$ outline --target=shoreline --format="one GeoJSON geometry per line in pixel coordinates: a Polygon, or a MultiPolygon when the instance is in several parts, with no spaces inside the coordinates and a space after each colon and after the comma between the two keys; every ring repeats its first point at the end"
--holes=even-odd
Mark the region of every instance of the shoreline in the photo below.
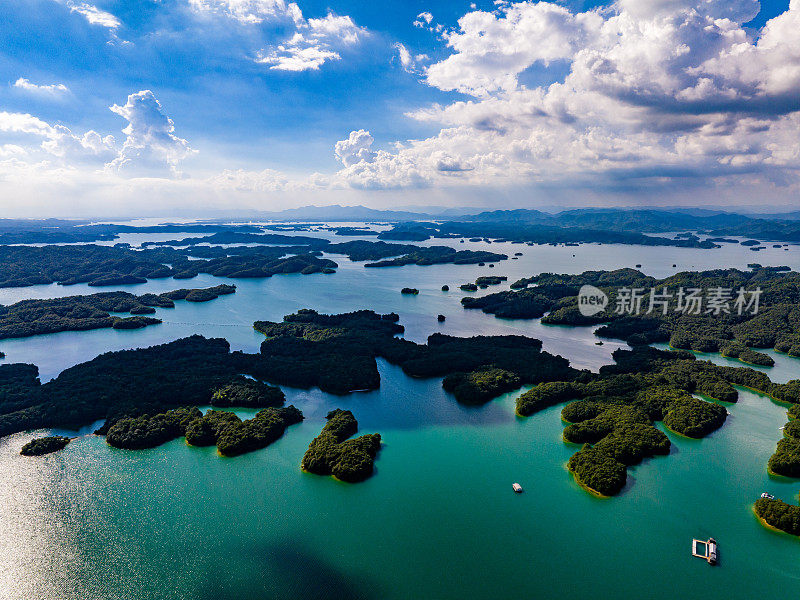
{"type": "Polygon", "coordinates": [[[576,473],[570,470],[567,463],[563,463],[564,468],[572,477],[576,484],[591,495],[597,498],[602,499],[609,499],[613,496],[606,495],[592,488],[579,479],[576,473]]]}

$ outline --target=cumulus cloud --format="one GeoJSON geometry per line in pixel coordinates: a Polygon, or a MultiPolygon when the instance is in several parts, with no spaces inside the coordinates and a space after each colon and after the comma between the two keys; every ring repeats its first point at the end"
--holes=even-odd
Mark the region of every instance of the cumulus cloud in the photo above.
{"type": "Polygon", "coordinates": [[[73,165],[88,162],[102,162],[113,159],[116,154],[114,147],[114,138],[110,136],[103,137],[91,130],[81,135],[73,134],[68,128],[61,125],[52,125],[32,115],[25,113],[0,112],[0,133],[11,136],[23,143],[27,140],[34,139],[33,146],[28,141],[28,148],[18,144],[4,144],[5,154],[13,151],[13,155],[29,155],[38,160],[45,158],[56,158],[63,159],[64,164],[73,165]]]}
{"type": "Polygon", "coordinates": [[[165,113],[161,105],[149,89],[129,95],[125,105],[111,105],[110,110],[127,120],[129,124],[121,131],[127,136],[117,157],[107,165],[111,170],[136,175],[151,175],[166,171],[173,175],[179,175],[179,162],[194,152],[186,140],[175,135],[174,123],[165,113]]]}
{"type": "Polygon", "coordinates": [[[334,150],[336,158],[345,166],[348,167],[361,162],[370,162],[375,158],[375,154],[371,149],[373,138],[368,131],[362,129],[350,133],[347,139],[336,142],[334,150]]]}
{"type": "Polygon", "coordinates": [[[54,169],[85,167],[129,177],[172,177],[180,175],[179,167],[182,160],[194,152],[186,140],[175,135],[174,123],[165,113],[161,105],[150,90],[129,94],[125,105],[112,105],[109,109],[129,122],[123,131],[126,137],[120,146],[112,135],[103,135],[93,130],[77,133],[63,125],[50,123],[29,113],[0,112],[0,158],[24,157],[27,168],[33,165],[48,165],[54,169]]]}
{"type": "Polygon", "coordinates": [[[54,96],[64,94],[70,92],[67,86],[63,84],[49,84],[43,85],[35,84],[26,78],[19,78],[12,86],[16,88],[28,92],[36,94],[54,96]]]}
{"type": "Polygon", "coordinates": [[[255,51],[255,62],[268,65],[270,69],[296,72],[310,70],[317,70],[326,62],[341,59],[340,50],[356,44],[368,34],[367,30],[357,25],[350,16],[329,13],[324,17],[306,19],[297,3],[287,3],[282,0],[190,0],[190,5],[198,12],[222,15],[242,25],[253,26],[265,23],[276,24],[295,31],[282,43],[268,45],[255,51]]]}
{"type": "Polygon", "coordinates": [[[454,52],[451,56],[429,67],[427,71],[427,83],[444,90],[454,90],[478,96],[485,96],[498,91],[516,89],[518,75],[536,62],[547,64],[555,60],[571,58],[579,48],[584,47],[602,22],[602,17],[596,12],[574,14],[562,6],[546,2],[524,3],[513,5],[499,14],[480,11],[470,12],[459,20],[459,29],[445,32],[443,36],[454,52]]]}
{"type": "MultiPolygon", "coordinates": [[[[750,184],[784,178],[797,183],[800,170],[800,140],[796,135],[800,111],[800,0],[792,0],[787,11],[771,20],[755,34],[742,27],[759,11],[756,0],[621,0],[610,8],[575,12],[553,2],[500,3],[494,12],[474,10],[459,18],[457,27],[442,33],[451,55],[425,69],[424,82],[443,91],[459,91],[468,97],[450,104],[422,107],[408,116],[443,127],[438,135],[397,145],[394,151],[371,153],[361,160],[351,153],[338,175],[354,187],[368,189],[462,184],[469,185],[624,186],[693,179],[711,186],[738,181],[750,184]],[[534,65],[545,71],[555,63],[568,72],[550,85],[526,87],[522,74],[534,65]]],[[[410,64],[410,53],[398,49],[401,64],[410,64]]]]}

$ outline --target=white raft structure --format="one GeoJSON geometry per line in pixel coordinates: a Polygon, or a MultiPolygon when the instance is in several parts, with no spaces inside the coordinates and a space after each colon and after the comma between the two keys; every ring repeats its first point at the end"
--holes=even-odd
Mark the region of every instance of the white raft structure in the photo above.
{"type": "Polygon", "coordinates": [[[718,558],[717,542],[714,538],[710,538],[707,540],[692,539],[692,556],[698,557],[706,560],[711,565],[716,565],[718,558]]]}

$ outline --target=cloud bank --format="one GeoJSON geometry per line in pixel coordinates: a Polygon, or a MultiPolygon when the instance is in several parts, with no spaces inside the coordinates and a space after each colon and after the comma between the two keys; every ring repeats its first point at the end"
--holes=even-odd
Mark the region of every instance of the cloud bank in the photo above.
{"type": "MultiPolygon", "coordinates": [[[[800,119],[800,0],[792,0],[788,11],[771,20],[754,35],[742,26],[760,10],[756,0],[707,1],[623,0],[610,7],[577,13],[551,2],[505,4],[493,12],[472,10],[441,36],[452,54],[426,68],[422,81],[439,90],[460,92],[466,98],[449,104],[428,106],[408,113],[411,118],[443,127],[437,136],[401,143],[393,152],[378,152],[362,161],[346,163],[341,175],[355,188],[388,189],[400,186],[452,185],[454,180],[468,185],[539,184],[550,185],[569,184],[623,189],[652,181],[704,181],[712,186],[720,177],[748,184],[781,182],[796,186],[800,157],[800,142],[796,134],[800,119]],[[547,86],[527,87],[522,75],[533,66],[543,68],[567,64],[567,76],[547,86]]],[[[428,26],[432,19],[420,14],[417,26],[428,26]]]]}

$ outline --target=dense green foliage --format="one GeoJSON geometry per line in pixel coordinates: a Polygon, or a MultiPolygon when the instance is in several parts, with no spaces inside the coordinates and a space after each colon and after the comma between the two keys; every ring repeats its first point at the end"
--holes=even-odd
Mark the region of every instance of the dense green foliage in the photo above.
{"type": "Polygon", "coordinates": [[[727,412],[722,406],[697,399],[692,397],[687,397],[671,403],[663,419],[664,424],[675,432],[694,438],[700,438],[721,427],[727,417],[727,412]]]}
{"type": "Polygon", "coordinates": [[[149,279],[172,277],[178,279],[188,279],[202,273],[223,277],[267,277],[283,273],[318,273],[337,266],[335,262],[317,257],[318,251],[309,246],[287,247],[247,247],[196,246],[181,250],[165,247],[137,251],[123,246],[76,245],[35,247],[25,246],[0,246],[0,287],[16,287],[57,282],[64,285],[86,283],[91,286],[101,286],[142,283],[149,279]],[[210,260],[190,260],[191,255],[210,260]]]}
{"type": "Polygon", "coordinates": [[[408,241],[424,241],[430,238],[429,234],[415,227],[404,224],[401,224],[396,226],[392,229],[379,233],[378,239],[385,240],[408,241]]]}
{"type": "Polygon", "coordinates": [[[52,381],[40,386],[35,366],[9,365],[11,372],[0,367],[0,436],[26,429],[49,427],[77,428],[98,419],[107,418],[112,422],[121,417],[160,413],[172,407],[209,404],[213,390],[245,371],[246,354],[230,353],[228,342],[222,339],[205,339],[197,335],[165,344],[148,348],[105,353],[90,361],[68,368],[52,381]]]}
{"type": "Polygon", "coordinates": [[[8,306],[0,306],[0,339],[26,337],[34,335],[66,331],[78,331],[112,327],[118,329],[131,329],[161,323],[160,319],[138,316],[154,312],[154,307],[170,308],[175,306],[173,300],[202,301],[212,300],[222,294],[235,293],[235,286],[222,285],[204,289],[185,289],[159,294],[147,294],[139,296],[121,291],[48,299],[24,300],[8,306]],[[124,318],[110,314],[126,312],[137,316],[124,318]]]}
{"type": "Polygon", "coordinates": [[[397,314],[379,315],[371,311],[361,311],[339,315],[321,315],[315,311],[302,310],[295,314],[285,317],[283,323],[265,322],[259,321],[254,324],[255,329],[267,336],[261,347],[259,359],[253,362],[253,374],[263,379],[295,387],[319,387],[325,391],[342,394],[356,390],[377,389],[381,383],[375,360],[376,348],[383,342],[402,332],[404,328],[397,324],[397,314]]]}
{"type": "MultiPolygon", "coordinates": [[[[301,412],[292,405],[285,408],[269,408],[259,411],[253,419],[242,421],[237,418],[224,417],[221,419],[213,414],[221,411],[209,411],[209,415],[203,417],[199,429],[213,434],[215,443],[220,454],[224,456],[235,456],[263,448],[280,438],[288,426],[302,421],[303,417],[301,412]]],[[[196,437],[190,436],[187,430],[187,442],[193,444],[196,437]]],[[[203,445],[212,445],[207,443],[208,439],[203,439],[203,445]]],[[[192,428],[198,427],[194,421],[192,428]]]]}
{"type": "Polygon", "coordinates": [[[575,476],[578,482],[595,492],[607,496],[615,495],[624,487],[627,480],[627,472],[625,466],[609,455],[587,444],[578,452],[573,455],[568,462],[568,468],[575,476]]]}
{"type": "Polygon", "coordinates": [[[171,300],[185,300],[191,302],[205,302],[215,299],[221,295],[234,294],[236,289],[235,285],[221,284],[210,288],[198,289],[186,289],[184,288],[167,292],[161,294],[161,297],[171,300]]]}
{"type": "MultiPolygon", "coordinates": [[[[512,214],[498,214],[497,218],[492,218],[490,213],[482,213],[489,216],[478,221],[481,215],[473,217],[474,221],[450,221],[439,224],[416,223],[412,226],[405,224],[382,234],[380,239],[427,239],[427,237],[444,238],[460,237],[474,239],[520,242],[535,244],[553,244],[564,243],[568,244],[587,243],[630,244],[652,246],[667,246],[712,248],[716,247],[713,243],[691,239],[672,239],[665,237],[650,236],[624,229],[614,230],[581,226],[570,226],[520,221],[512,214]]],[[[497,211],[497,213],[512,213],[516,211],[497,211]]]]}
{"type": "Polygon", "coordinates": [[[666,351],[641,346],[614,352],[615,364],[602,366],[598,375],[585,371],[568,380],[542,383],[518,397],[517,412],[526,416],[563,402],[572,401],[562,409],[562,419],[568,423],[562,435],[567,442],[591,445],[592,453],[575,461],[580,470],[572,469],[580,481],[595,490],[608,495],[610,490],[620,489],[625,479],[618,476],[617,463],[625,467],[636,464],[645,458],[669,453],[669,439],[652,425],[654,421],[661,421],[674,432],[693,438],[704,437],[723,425],[727,417],[727,410],[720,405],[693,397],[691,393],[700,393],[719,399],[735,402],[738,395],[733,385],[743,385],[777,396],[797,396],[797,382],[774,385],[765,374],[749,368],[723,367],[695,359],[694,355],[683,351],[666,351]],[[600,469],[600,474],[592,474],[593,469],[600,469]]]}
{"type": "Polygon", "coordinates": [[[459,338],[436,333],[430,336],[425,346],[393,337],[404,329],[396,323],[397,315],[379,315],[370,311],[361,311],[338,315],[322,315],[308,309],[285,317],[283,323],[257,322],[254,327],[268,337],[261,345],[261,360],[253,362],[251,374],[276,383],[300,387],[317,386],[326,391],[340,394],[363,389],[376,389],[380,382],[375,357],[381,357],[400,366],[407,374],[417,377],[439,377],[458,372],[467,374],[490,367],[503,369],[516,375],[523,384],[573,377],[575,372],[564,358],[541,351],[541,341],[521,336],[477,336],[470,338],[459,338]]]}
{"type": "Polygon", "coordinates": [[[205,416],[195,407],[181,408],[158,414],[123,418],[116,421],[107,431],[106,438],[109,444],[118,448],[135,449],[151,448],[182,436],[192,445],[203,446],[216,445],[222,456],[234,456],[265,447],[281,437],[288,426],[303,421],[302,413],[293,406],[283,408],[269,408],[258,412],[254,418],[243,421],[233,413],[222,411],[209,411],[205,416]]]}
{"type": "Polygon", "coordinates": [[[368,434],[352,439],[348,439],[357,432],[358,425],[351,411],[337,409],[327,414],[328,421],[321,431],[320,435],[313,439],[301,462],[301,469],[319,475],[332,475],[340,480],[351,483],[363,481],[371,476],[374,470],[374,462],[381,444],[381,434],[368,434]]]}
{"type": "Polygon", "coordinates": [[[585,325],[604,324],[595,333],[601,337],[622,339],[633,345],[667,342],[674,347],[701,352],[719,352],[747,363],[770,367],[775,363],[771,357],[754,349],[771,348],[800,357],[800,278],[800,273],[792,272],[786,267],[763,267],[753,263],[749,272],[733,269],[680,273],[658,281],[630,268],[611,271],[588,271],[578,275],[542,274],[511,283],[512,290],[479,297],[461,299],[465,308],[476,309],[505,318],[539,318],[546,314],[542,322],[559,325],[585,325]],[[707,290],[719,288],[730,290],[731,297],[724,310],[718,314],[704,305],[701,314],[689,314],[678,310],[677,291],[681,288],[707,290]],[[603,312],[589,317],[582,315],[577,306],[577,294],[582,285],[594,285],[609,295],[609,303],[603,312]],[[617,291],[623,288],[640,288],[644,293],[640,315],[617,314],[617,291]],[[751,309],[738,314],[734,301],[740,287],[750,291],[762,288],[757,315],[751,309]],[[666,314],[660,306],[648,313],[649,289],[664,290],[670,293],[666,314]]]}
{"type": "Polygon", "coordinates": [[[800,507],[786,503],[779,499],[759,498],[756,502],[754,508],[756,515],[765,521],[769,525],[792,535],[800,536],[800,507]]]}
{"type": "Polygon", "coordinates": [[[800,415],[800,404],[796,404],[788,410],[789,421],[783,428],[783,433],[784,437],[778,443],[775,453],[770,457],[768,465],[769,470],[776,474],[796,478],[800,478],[800,420],[797,420],[800,415]]]}
{"type": "Polygon", "coordinates": [[[38,456],[55,452],[60,450],[67,446],[71,439],[64,436],[50,436],[35,439],[25,444],[22,448],[20,454],[26,456],[38,456]]]}
{"type": "Polygon", "coordinates": [[[475,284],[480,288],[485,288],[491,285],[498,285],[503,282],[507,281],[508,278],[505,276],[481,276],[476,279],[475,284]]]}
{"type": "Polygon", "coordinates": [[[135,417],[126,417],[116,420],[108,429],[106,436],[107,443],[112,446],[125,449],[142,449],[155,447],[186,434],[186,428],[190,421],[201,418],[202,415],[198,409],[193,407],[186,407],[172,410],[162,413],[150,415],[146,414],[135,417]]]}
{"type": "MultiPolygon", "coordinates": [[[[40,385],[38,368],[34,365],[17,363],[18,364],[0,364],[0,415],[14,412],[37,404],[39,400],[36,391],[40,385]]],[[[0,429],[0,436],[5,435],[0,429]]]]}
{"type": "Polygon", "coordinates": [[[485,403],[501,394],[517,389],[521,386],[520,378],[515,374],[500,368],[487,367],[468,373],[455,373],[445,376],[442,384],[444,389],[454,395],[456,400],[464,404],[476,405],[485,403]]]}
{"type": "Polygon", "coordinates": [[[574,398],[579,397],[583,388],[578,388],[574,383],[557,381],[555,382],[548,382],[539,384],[518,397],[516,407],[518,414],[525,416],[529,416],[548,407],[553,406],[574,398]]]}
{"type": "Polygon", "coordinates": [[[214,391],[211,397],[211,405],[217,407],[235,407],[258,408],[281,406],[285,400],[285,396],[282,390],[276,386],[269,385],[259,381],[242,376],[238,376],[230,382],[214,391]]]}
{"type": "Polygon", "coordinates": [[[423,266],[427,265],[453,263],[451,264],[479,264],[483,262],[494,262],[507,259],[508,255],[482,251],[465,250],[459,251],[447,246],[432,246],[430,247],[417,247],[414,251],[394,259],[389,259],[367,264],[364,266],[375,268],[379,267],[402,266],[412,264],[423,266]]]}

